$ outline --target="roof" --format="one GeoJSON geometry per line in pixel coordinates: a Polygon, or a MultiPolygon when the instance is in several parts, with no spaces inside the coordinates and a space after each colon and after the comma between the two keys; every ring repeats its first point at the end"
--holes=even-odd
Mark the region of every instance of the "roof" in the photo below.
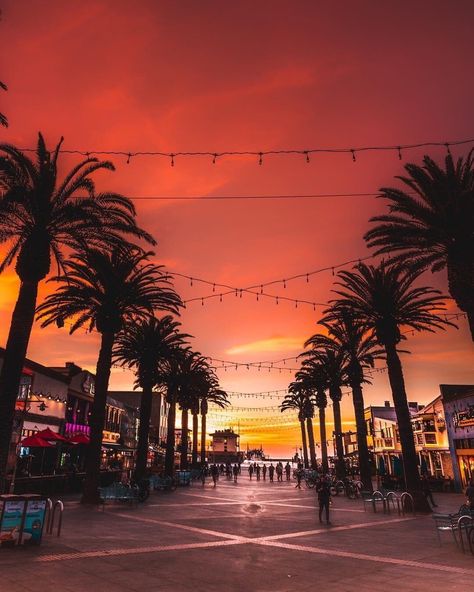
{"type": "Polygon", "coordinates": [[[447,384],[440,384],[440,391],[444,401],[450,401],[471,396],[474,396],[474,385],[470,385],[464,384],[465,385],[447,384]]]}
{"type": "MultiPolygon", "coordinates": [[[[42,375],[47,376],[65,384],[69,384],[69,379],[61,373],[54,370],[37,362],[35,362],[27,358],[26,357],[23,366],[27,369],[42,375]]],[[[4,360],[3,359],[5,355],[5,348],[0,347],[0,359],[4,360]]]]}

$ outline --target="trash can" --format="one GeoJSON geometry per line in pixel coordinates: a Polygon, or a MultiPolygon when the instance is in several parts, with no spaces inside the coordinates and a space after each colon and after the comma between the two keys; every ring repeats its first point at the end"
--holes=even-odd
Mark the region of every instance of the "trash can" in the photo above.
{"type": "Polygon", "coordinates": [[[0,496],[0,546],[4,546],[11,547],[22,544],[40,544],[44,527],[47,502],[46,498],[40,495],[36,494],[14,495],[6,494],[0,496]]]}

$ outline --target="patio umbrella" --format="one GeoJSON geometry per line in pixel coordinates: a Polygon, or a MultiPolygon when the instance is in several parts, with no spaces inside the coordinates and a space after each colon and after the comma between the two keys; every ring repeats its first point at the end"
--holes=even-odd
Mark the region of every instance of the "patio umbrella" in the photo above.
{"type": "Polygon", "coordinates": [[[21,445],[25,447],[39,448],[43,448],[41,463],[40,473],[43,474],[43,470],[45,455],[45,449],[49,447],[54,447],[54,446],[39,436],[35,434],[35,435],[27,437],[21,441],[21,445]]]}
{"type": "Polygon", "coordinates": [[[48,441],[53,441],[68,442],[68,439],[55,432],[53,432],[49,427],[36,433],[36,436],[48,441]]]}
{"type": "Polygon", "coordinates": [[[90,438],[85,434],[80,432],[76,434],[69,439],[69,442],[75,444],[82,444],[86,445],[90,443],[90,438]]]}
{"type": "Polygon", "coordinates": [[[54,446],[41,437],[36,434],[35,435],[27,437],[21,441],[21,446],[26,447],[34,447],[45,448],[54,446]]]}

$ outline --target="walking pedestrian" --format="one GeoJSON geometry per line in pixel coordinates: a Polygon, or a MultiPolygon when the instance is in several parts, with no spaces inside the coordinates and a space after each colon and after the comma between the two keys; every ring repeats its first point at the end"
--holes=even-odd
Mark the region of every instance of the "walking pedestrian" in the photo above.
{"type": "Polygon", "coordinates": [[[317,488],[319,505],[319,522],[322,523],[322,516],[324,510],[325,512],[326,522],[329,526],[331,523],[329,519],[330,499],[331,495],[330,488],[330,484],[327,478],[322,478],[317,488]]]}
{"type": "Polygon", "coordinates": [[[474,510],[474,476],[472,477],[471,477],[467,488],[465,494],[471,510],[474,510]]]}
{"type": "Polygon", "coordinates": [[[257,464],[256,469],[256,476],[258,482],[260,480],[260,476],[261,468],[259,464],[257,464]]]}
{"type": "Polygon", "coordinates": [[[253,464],[249,464],[248,471],[250,480],[252,480],[252,477],[254,469],[253,464]]]}
{"type": "Polygon", "coordinates": [[[299,468],[295,471],[296,482],[297,480],[295,487],[301,489],[301,483],[303,476],[303,470],[299,468]]]}
{"type": "Polygon", "coordinates": [[[283,480],[283,466],[281,462],[279,462],[276,467],[277,479],[278,482],[282,482],[283,480]]]}
{"type": "Polygon", "coordinates": [[[285,470],[286,478],[287,481],[290,481],[291,477],[291,467],[288,461],[285,466],[285,470]]]}
{"type": "Polygon", "coordinates": [[[219,474],[219,467],[215,464],[214,463],[211,467],[211,474],[214,486],[215,487],[216,487],[219,474]]]}
{"type": "Polygon", "coordinates": [[[273,482],[274,480],[274,474],[275,468],[272,462],[269,467],[269,476],[270,482],[273,482]]]}
{"type": "Polygon", "coordinates": [[[264,463],[262,468],[262,472],[263,480],[266,480],[267,467],[265,463],[264,463]]]}
{"type": "Polygon", "coordinates": [[[233,474],[233,479],[234,483],[237,483],[237,479],[239,472],[239,466],[236,464],[235,463],[232,470],[233,474]]]}

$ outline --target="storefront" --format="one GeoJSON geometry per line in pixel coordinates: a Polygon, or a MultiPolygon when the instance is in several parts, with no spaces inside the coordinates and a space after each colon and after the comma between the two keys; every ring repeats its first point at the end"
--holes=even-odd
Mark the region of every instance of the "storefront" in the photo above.
{"type": "Polygon", "coordinates": [[[474,385],[440,385],[443,401],[450,451],[453,461],[453,469],[456,489],[460,491],[464,489],[469,481],[474,475],[474,385]]]}

